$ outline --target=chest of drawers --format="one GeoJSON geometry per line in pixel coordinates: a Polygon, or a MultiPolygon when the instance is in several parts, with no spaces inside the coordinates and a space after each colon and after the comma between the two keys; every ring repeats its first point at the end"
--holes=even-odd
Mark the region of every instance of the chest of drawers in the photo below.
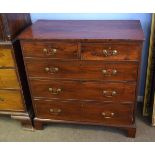
{"type": "Polygon", "coordinates": [[[13,56],[13,50],[11,46],[7,47],[3,45],[0,50],[0,56],[1,54],[0,64],[1,68],[0,69],[0,110],[10,111],[24,111],[24,105],[21,92],[20,91],[20,84],[18,80],[18,73],[16,69],[16,67],[13,56]]]}
{"type": "Polygon", "coordinates": [[[139,73],[140,62],[143,39],[144,39],[143,32],[139,21],[53,21],[39,20],[19,35],[24,60],[35,113],[34,124],[36,129],[42,129],[42,124],[49,122],[55,122],[76,123],[98,125],[104,125],[126,129],[129,137],[134,137],[136,132],[135,121],[135,112],[139,73]]]}
{"type": "Polygon", "coordinates": [[[23,126],[27,128],[32,128],[32,122],[30,116],[30,111],[29,113],[30,108],[28,108],[31,103],[29,101],[28,88],[26,85],[26,76],[24,73],[24,67],[21,62],[21,58],[22,59],[20,46],[15,39],[16,36],[27,26],[31,24],[31,22],[29,14],[0,14],[0,115],[10,115],[12,118],[20,120],[23,126]]]}

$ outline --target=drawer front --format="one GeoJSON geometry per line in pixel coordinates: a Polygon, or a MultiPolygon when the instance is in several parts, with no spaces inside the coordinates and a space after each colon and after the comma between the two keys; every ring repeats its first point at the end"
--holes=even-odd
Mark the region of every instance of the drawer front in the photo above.
{"type": "Polygon", "coordinates": [[[89,82],[69,81],[65,81],[57,80],[53,81],[47,80],[30,80],[32,92],[34,97],[56,98],[65,99],[75,99],[90,100],[94,100],[113,101],[135,101],[135,88],[136,88],[134,83],[118,83],[98,82],[89,82]]]}
{"type": "Polygon", "coordinates": [[[89,61],[60,61],[54,60],[34,59],[28,59],[30,58],[26,59],[26,65],[28,69],[29,76],[31,77],[50,78],[72,79],[82,79],[101,80],[122,80],[135,81],[137,80],[137,76],[138,66],[136,63],[106,63],[98,61],[93,61],[95,62],[89,61]]]}
{"type": "Polygon", "coordinates": [[[75,104],[71,102],[64,101],[44,100],[37,100],[39,101],[34,101],[36,114],[37,117],[45,119],[53,119],[73,121],[80,120],[81,112],[81,108],[80,104],[75,104]]]}
{"type": "Polygon", "coordinates": [[[110,125],[119,124],[129,124],[133,123],[133,112],[134,108],[133,104],[107,103],[85,102],[81,101],[74,101],[54,100],[40,100],[36,99],[38,100],[34,100],[36,115],[38,118],[47,119],[61,120],[74,121],[86,122],[104,124],[112,124],[110,125]]]}
{"type": "Polygon", "coordinates": [[[1,49],[0,47],[0,67],[14,67],[15,66],[11,51],[11,49],[1,49]]]}
{"type": "Polygon", "coordinates": [[[78,51],[77,44],[73,43],[61,43],[45,42],[22,42],[22,47],[24,52],[24,56],[27,57],[34,57],[51,58],[55,58],[60,59],[58,58],[65,59],[77,59],[78,57],[78,51]]]}
{"type": "Polygon", "coordinates": [[[132,124],[133,122],[133,114],[134,106],[130,104],[115,104],[111,103],[103,104],[92,104],[88,103],[83,105],[83,109],[84,117],[83,116],[82,121],[98,123],[111,124],[111,125],[116,124],[132,124]]]}
{"type": "Polygon", "coordinates": [[[100,44],[94,43],[90,44],[90,43],[88,44],[82,44],[82,52],[81,54],[82,60],[97,60],[114,61],[132,60],[139,60],[140,48],[141,47],[135,44],[105,44],[107,43],[100,44]]]}
{"type": "Polygon", "coordinates": [[[4,110],[13,111],[11,110],[16,111],[22,111],[24,110],[22,97],[20,91],[3,90],[2,90],[0,90],[0,110],[4,110]]]}
{"type": "Polygon", "coordinates": [[[16,73],[17,72],[13,69],[0,69],[0,89],[11,88],[15,89],[19,89],[20,88],[19,85],[16,73]]]}

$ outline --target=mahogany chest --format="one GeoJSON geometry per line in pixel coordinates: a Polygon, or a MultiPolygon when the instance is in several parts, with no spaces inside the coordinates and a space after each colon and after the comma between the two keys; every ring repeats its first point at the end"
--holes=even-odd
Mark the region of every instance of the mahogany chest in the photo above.
{"type": "Polygon", "coordinates": [[[76,123],[98,125],[103,125],[122,128],[126,130],[129,137],[134,137],[136,132],[135,121],[135,113],[137,92],[141,58],[142,45],[144,38],[143,32],[141,26],[140,21],[79,21],[61,21],[39,20],[19,35],[26,70],[34,109],[35,112],[34,125],[36,129],[42,129],[42,124],[49,122],[55,122],[76,123]]]}

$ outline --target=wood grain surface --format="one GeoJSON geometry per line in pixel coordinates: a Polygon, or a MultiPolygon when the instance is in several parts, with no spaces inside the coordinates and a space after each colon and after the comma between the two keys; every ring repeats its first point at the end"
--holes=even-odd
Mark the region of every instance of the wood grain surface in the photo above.
{"type": "Polygon", "coordinates": [[[105,40],[109,39],[114,40],[129,40],[127,41],[133,40],[137,41],[142,40],[144,40],[144,35],[141,26],[140,21],[136,20],[104,20],[98,21],[100,20],[68,20],[70,21],[64,20],[59,21],[57,20],[39,20],[36,22],[31,26],[26,29],[23,33],[18,36],[19,39],[29,40],[31,39],[36,40],[40,40],[44,39],[49,40],[60,40],[64,39],[77,40],[85,40],[89,39],[91,40],[95,39],[95,41],[100,40],[105,40]]]}

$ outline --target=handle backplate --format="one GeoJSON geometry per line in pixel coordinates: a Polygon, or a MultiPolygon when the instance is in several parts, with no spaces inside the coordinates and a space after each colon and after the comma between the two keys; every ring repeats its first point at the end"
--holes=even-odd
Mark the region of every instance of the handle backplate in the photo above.
{"type": "Polygon", "coordinates": [[[59,68],[57,67],[45,67],[45,71],[52,74],[58,72],[59,70],[59,68]]]}
{"type": "Polygon", "coordinates": [[[101,115],[105,118],[112,118],[115,114],[116,113],[110,112],[102,112],[101,115]]]}
{"type": "Polygon", "coordinates": [[[115,69],[103,69],[102,72],[104,76],[109,76],[116,75],[117,74],[117,70],[115,69]]]}
{"type": "Polygon", "coordinates": [[[62,89],[60,88],[49,88],[49,92],[52,94],[57,95],[61,92],[62,92],[62,89]]]}
{"type": "Polygon", "coordinates": [[[109,49],[107,50],[105,49],[101,52],[103,52],[103,54],[105,57],[110,56],[117,55],[118,53],[118,51],[117,50],[113,50],[109,49]]]}
{"type": "Polygon", "coordinates": [[[106,97],[112,97],[117,95],[117,92],[115,91],[111,91],[103,90],[103,95],[106,97]]]}
{"type": "Polygon", "coordinates": [[[51,114],[57,115],[61,113],[63,111],[61,109],[57,108],[51,108],[50,111],[51,114]]]}
{"type": "Polygon", "coordinates": [[[57,49],[53,48],[48,48],[50,49],[44,48],[43,51],[47,56],[53,56],[57,53],[57,49]]]}

